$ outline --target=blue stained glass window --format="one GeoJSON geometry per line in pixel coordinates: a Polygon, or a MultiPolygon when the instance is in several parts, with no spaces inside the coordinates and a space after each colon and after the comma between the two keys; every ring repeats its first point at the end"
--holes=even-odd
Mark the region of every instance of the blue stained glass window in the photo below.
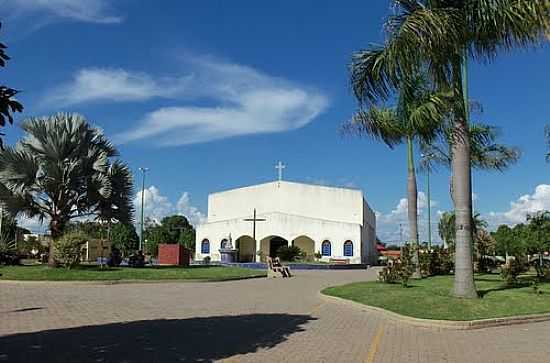
{"type": "Polygon", "coordinates": [[[204,254],[209,254],[210,252],[210,242],[206,239],[202,241],[201,246],[201,253],[204,254]]]}
{"type": "Polygon", "coordinates": [[[324,241],[322,244],[322,256],[331,256],[331,245],[330,241],[324,241]]]}
{"type": "Polygon", "coordinates": [[[353,256],[353,243],[350,241],[346,241],[344,244],[344,256],[349,257],[353,256]]]}

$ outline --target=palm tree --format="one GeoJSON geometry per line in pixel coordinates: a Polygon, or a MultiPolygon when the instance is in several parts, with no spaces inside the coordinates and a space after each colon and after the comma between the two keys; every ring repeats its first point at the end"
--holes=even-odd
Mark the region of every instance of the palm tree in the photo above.
{"type": "Polygon", "coordinates": [[[130,224],[133,222],[134,208],[131,198],[133,194],[133,179],[132,174],[128,166],[119,160],[116,160],[109,165],[106,174],[110,188],[110,192],[106,195],[97,194],[94,199],[98,201],[96,209],[96,219],[107,225],[107,239],[111,241],[111,228],[113,222],[119,222],[123,224],[130,224]]]}
{"type": "MultiPolygon", "coordinates": [[[[471,167],[478,170],[497,171],[501,172],[508,168],[518,161],[521,154],[519,149],[501,144],[497,143],[497,139],[499,135],[499,129],[493,126],[480,123],[470,124],[471,167]]],[[[431,156],[420,161],[420,169],[433,169],[436,164],[440,165],[450,169],[452,160],[452,130],[447,126],[440,135],[437,143],[421,143],[420,147],[423,154],[431,156]]]]}
{"type": "MultiPolygon", "coordinates": [[[[443,212],[440,217],[438,225],[438,231],[440,236],[444,243],[444,247],[454,253],[456,245],[455,243],[456,239],[456,231],[455,227],[456,221],[456,214],[452,211],[448,212],[443,212]]],[[[486,221],[481,218],[479,213],[477,213],[473,216],[471,224],[473,229],[473,235],[477,236],[479,231],[484,231],[488,225],[486,221]]]]}
{"type": "MultiPolygon", "coordinates": [[[[23,111],[23,106],[17,101],[15,97],[19,92],[19,91],[3,85],[0,85],[0,127],[4,127],[7,120],[11,125],[13,122],[13,113],[23,111]]],[[[6,53],[5,50],[7,47],[2,43],[0,43],[0,67],[5,67],[6,63],[10,58],[6,53]]],[[[0,150],[3,149],[3,142],[1,136],[4,136],[4,134],[0,132],[0,150]]],[[[1,22],[0,27],[1,29],[1,22]]]]}
{"type": "MultiPolygon", "coordinates": [[[[520,151],[516,148],[497,143],[497,139],[499,135],[499,131],[496,127],[479,123],[471,124],[469,133],[470,137],[471,167],[478,170],[497,171],[502,172],[518,161],[520,157],[520,151]]],[[[420,170],[433,170],[436,165],[440,165],[451,170],[452,156],[452,129],[447,125],[439,136],[437,142],[428,143],[422,142],[420,146],[422,153],[427,156],[420,161],[420,170]]],[[[450,190],[451,197],[454,201],[452,179],[451,177],[450,190]]]]}
{"type": "Polygon", "coordinates": [[[375,103],[386,100],[398,89],[403,78],[426,69],[438,86],[451,90],[455,96],[452,138],[452,158],[454,202],[457,234],[454,289],[453,294],[458,297],[477,298],[473,275],[472,252],[472,215],[468,89],[468,59],[489,61],[496,57],[500,51],[542,43],[550,28],[550,4],[548,0],[393,0],[395,12],[386,23],[387,37],[384,45],[357,52],[353,57],[351,81],[356,98],[365,103],[375,103]]]}
{"type": "MultiPolygon", "coordinates": [[[[104,136],[100,130],[89,125],[83,117],[77,114],[59,113],[50,117],[32,118],[24,121],[22,127],[26,134],[14,147],[9,147],[0,154],[0,196],[9,212],[15,215],[23,215],[43,221],[48,219],[52,239],[58,239],[68,222],[74,218],[98,215],[103,219],[108,213],[110,218],[125,221],[131,220],[131,209],[127,205],[128,195],[131,178],[123,172],[117,171],[126,168],[119,162],[111,162],[112,158],[118,155],[117,150],[104,136]]],[[[50,265],[56,265],[53,256],[53,244],[50,244],[50,265]]]]}
{"type": "Polygon", "coordinates": [[[429,143],[434,140],[439,130],[446,111],[446,95],[433,93],[425,79],[418,76],[403,82],[397,105],[393,107],[382,108],[373,106],[366,110],[361,109],[353,116],[351,120],[343,125],[344,132],[353,134],[369,136],[382,141],[392,148],[401,143],[407,143],[407,169],[408,173],[407,182],[408,215],[410,234],[410,241],[413,246],[413,260],[416,270],[415,277],[421,277],[418,252],[418,227],[417,186],[414,156],[414,143],[418,141],[429,143]]]}

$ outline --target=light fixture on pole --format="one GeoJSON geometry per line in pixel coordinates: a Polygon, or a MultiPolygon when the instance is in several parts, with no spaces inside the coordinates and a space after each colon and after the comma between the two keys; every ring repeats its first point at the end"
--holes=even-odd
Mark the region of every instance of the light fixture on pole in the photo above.
{"type": "Polygon", "coordinates": [[[430,172],[431,166],[429,160],[433,158],[434,154],[429,153],[431,154],[421,154],[421,158],[425,160],[427,160],[426,166],[427,176],[427,197],[428,201],[427,205],[428,209],[428,248],[429,252],[431,250],[432,240],[432,233],[431,228],[432,230],[431,221],[431,202],[430,179],[430,172]]]}
{"type": "Polygon", "coordinates": [[[143,252],[144,242],[144,198],[145,180],[145,176],[147,171],[149,171],[149,168],[141,167],[139,169],[142,173],[142,179],[141,200],[141,214],[140,233],[140,237],[139,250],[143,252]]]}

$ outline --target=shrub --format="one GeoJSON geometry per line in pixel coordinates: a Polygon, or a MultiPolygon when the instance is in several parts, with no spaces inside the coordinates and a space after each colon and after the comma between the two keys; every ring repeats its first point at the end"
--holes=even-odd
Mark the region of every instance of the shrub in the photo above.
{"type": "Polygon", "coordinates": [[[529,271],[529,265],[521,258],[516,256],[515,258],[509,260],[508,264],[503,265],[501,269],[501,276],[505,281],[507,285],[514,285],[518,283],[518,276],[522,273],[529,271]]]}
{"type": "Polygon", "coordinates": [[[302,252],[299,247],[295,246],[282,246],[277,249],[276,254],[282,261],[290,261],[288,262],[294,261],[297,257],[301,256],[302,252]]]}
{"type": "Polygon", "coordinates": [[[321,252],[317,251],[318,252],[315,252],[314,256],[316,260],[320,260],[322,257],[322,256],[321,252]]]}
{"type": "Polygon", "coordinates": [[[380,282],[389,283],[400,283],[404,287],[408,287],[408,282],[414,271],[414,267],[409,246],[404,246],[402,249],[401,256],[399,259],[390,261],[387,266],[382,269],[379,273],[378,278],[380,282]]]}
{"type": "Polygon", "coordinates": [[[448,252],[448,251],[440,247],[434,247],[431,251],[427,251],[423,253],[420,253],[420,267],[422,276],[427,276],[446,275],[450,274],[454,266],[451,255],[448,252]]]}
{"type": "Polygon", "coordinates": [[[69,232],[64,235],[60,238],[54,241],[55,259],[62,264],[65,268],[69,269],[78,265],[80,262],[82,246],[90,239],[88,235],[80,232],[69,232]]]}

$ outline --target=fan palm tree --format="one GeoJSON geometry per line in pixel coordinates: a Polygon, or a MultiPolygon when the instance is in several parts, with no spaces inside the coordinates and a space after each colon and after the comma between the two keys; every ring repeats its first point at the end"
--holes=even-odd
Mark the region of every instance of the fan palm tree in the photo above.
{"type": "Polygon", "coordinates": [[[416,269],[415,276],[421,277],[418,252],[418,214],[417,199],[418,195],[414,157],[414,143],[421,141],[428,143],[435,139],[447,111],[446,93],[433,93],[426,81],[419,76],[403,81],[398,101],[397,106],[384,108],[372,106],[367,110],[360,110],[353,115],[352,119],[343,125],[344,132],[363,136],[369,136],[382,141],[392,148],[401,143],[407,143],[407,169],[408,173],[407,184],[408,217],[410,234],[410,241],[413,246],[413,260],[416,269]]]}
{"type": "MultiPolygon", "coordinates": [[[[102,218],[112,218],[125,221],[131,220],[131,210],[127,204],[131,181],[123,166],[118,162],[111,163],[111,159],[118,155],[117,150],[104,136],[100,130],[89,125],[83,117],[77,114],[59,113],[50,117],[32,118],[24,121],[22,127],[26,134],[14,147],[9,147],[0,153],[0,198],[12,214],[48,221],[52,238],[57,239],[62,233],[68,222],[74,218],[98,215],[102,218]]],[[[52,245],[50,245],[50,265],[54,264],[52,245]]]]}
{"type": "Polygon", "coordinates": [[[550,4],[548,0],[393,0],[395,12],[386,22],[387,38],[383,46],[374,46],[353,55],[351,81],[356,98],[365,103],[375,103],[386,100],[398,89],[403,78],[426,69],[437,85],[451,89],[455,95],[452,140],[452,159],[454,202],[457,229],[454,292],[456,297],[477,298],[473,275],[472,252],[472,216],[468,89],[468,59],[491,61],[500,51],[542,43],[550,28],[550,4]]]}

